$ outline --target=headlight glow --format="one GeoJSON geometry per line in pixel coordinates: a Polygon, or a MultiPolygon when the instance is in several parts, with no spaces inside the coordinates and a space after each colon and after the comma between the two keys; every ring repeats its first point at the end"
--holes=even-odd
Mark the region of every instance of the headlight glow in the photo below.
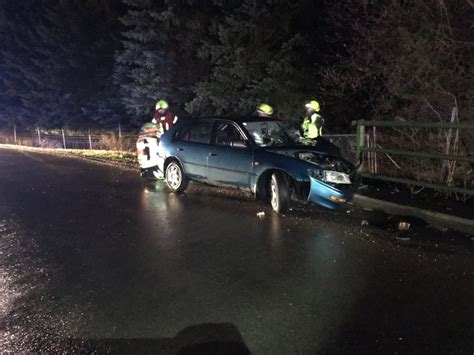
{"type": "Polygon", "coordinates": [[[324,170],[322,180],[326,182],[334,183],[339,184],[351,184],[350,178],[348,174],[343,173],[335,171],[324,170]]]}

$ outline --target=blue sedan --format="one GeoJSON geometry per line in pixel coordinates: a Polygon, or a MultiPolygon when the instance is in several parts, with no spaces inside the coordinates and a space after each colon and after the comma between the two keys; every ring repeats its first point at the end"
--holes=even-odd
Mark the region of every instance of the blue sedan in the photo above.
{"type": "Polygon", "coordinates": [[[354,165],[342,158],[337,147],[323,139],[317,140],[314,145],[302,145],[295,137],[295,131],[291,131],[285,122],[274,119],[254,117],[240,118],[198,118],[184,121],[162,136],[159,144],[160,170],[164,172],[166,183],[172,192],[181,192],[185,190],[190,180],[197,181],[216,186],[230,187],[249,191],[259,199],[269,200],[274,211],[282,213],[288,210],[291,200],[300,200],[321,205],[328,208],[335,208],[344,204],[351,199],[357,187],[358,181],[357,171],[354,165]]]}

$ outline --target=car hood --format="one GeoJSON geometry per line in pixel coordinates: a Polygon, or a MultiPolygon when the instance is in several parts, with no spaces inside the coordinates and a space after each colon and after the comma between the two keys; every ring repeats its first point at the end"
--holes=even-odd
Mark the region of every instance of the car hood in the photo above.
{"type": "Polygon", "coordinates": [[[266,147],[265,149],[269,151],[280,152],[284,153],[285,152],[292,154],[292,153],[304,151],[330,155],[335,156],[341,156],[340,152],[338,147],[327,139],[322,137],[316,140],[315,145],[311,145],[295,144],[273,147],[266,147]]]}
{"type": "Polygon", "coordinates": [[[315,165],[325,170],[330,170],[342,172],[349,174],[355,170],[354,165],[343,158],[340,153],[338,147],[327,141],[314,146],[300,145],[291,145],[265,148],[265,150],[269,152],[283,155],[301,160],[315,165]]]}
{"type": "Polygon", "coordinates": [[[302,152],[311,152],[328,155],[339,155],[338,151],[336,146],[336,150],[328,149],[323,149],[320,147],[315,146],[295,145],[287,146],[267,147],[263,148],[267,151],[281,154],[285,155],[292,156],[297,153],[302,152]]]}

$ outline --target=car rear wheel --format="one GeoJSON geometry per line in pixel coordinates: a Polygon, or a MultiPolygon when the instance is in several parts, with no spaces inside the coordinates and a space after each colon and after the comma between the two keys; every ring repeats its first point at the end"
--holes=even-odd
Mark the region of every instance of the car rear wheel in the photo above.
{"type": "Polygon", "coordinates": [[[290,195],[288,183],[283,173],[280,172],[276,172],[272,174],[270,182],[270,199],[271,205],[273,210],[278,213],[282,213],[286,212],[289,207],[290,201],[290,195]]]}
{"type": "Polygon", "coordinates": [[[171,191],[176,192],[180,192],[184,191],[187,187],[188,183],[189,182],[187,178],[184,174],[181,167],[177,162],[173,161],[173,162],[169,163],[166,169],[166,174],[165,176],[166,182],[171,191]]]}

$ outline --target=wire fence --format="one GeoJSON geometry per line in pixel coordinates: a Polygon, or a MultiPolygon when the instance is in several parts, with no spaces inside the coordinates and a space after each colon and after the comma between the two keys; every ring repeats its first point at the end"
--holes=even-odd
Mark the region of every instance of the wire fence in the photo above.
{"type": "Polygon", "coordinates": [[[76,131],[63,129],[47,130],[38,128],[34,129],[18,129],[14,127],[10,129],[4,129],[0,130],[0,144],[12,144],[24,146],[58,149],[86,149],[124,151],[134,151],[137,134],[136,132],[123,132],[120,126],[116,130],[85,131],[76,131]]]}

